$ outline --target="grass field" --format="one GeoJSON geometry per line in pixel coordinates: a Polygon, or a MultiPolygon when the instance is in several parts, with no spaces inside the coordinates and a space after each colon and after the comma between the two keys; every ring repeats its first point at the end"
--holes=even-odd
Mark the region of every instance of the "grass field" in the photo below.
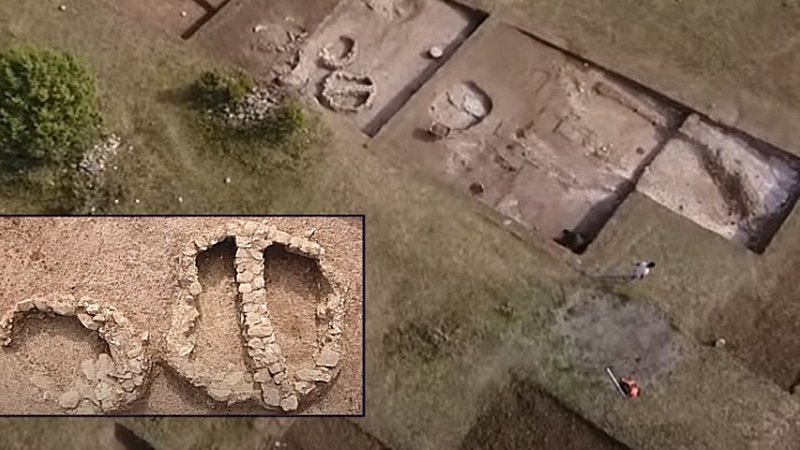
{"type": "MultiPolygon", "coordinates": [[[[691,448],[736,448],[743,436],[780,447],[792,429],[785,422],[797,406],[776,389],[757,389],[765,383],[725,355],[691,347],[675,374],[635,410],[609,403],[615,394],[603,389],[605,380],[577,369],[575,358],[548,325],[569,290],[595,285],[591,280],[577,281],[577,275],[542,249],[518,239],[480,214],[471,202],[396,164],[399,149],[363,147],[364,137],[342,118],[321,113],[332,134],[308,166],[289,170],[272,168],[248,157],[223,157],[198,131],[178,94],[203,70],[215,64],[198,49],[113,13],[104,0],[86,0],[61,12],[55,3],[0,0],[0,48],[20,41],[68,51],[85,61],[98,77],[106,126],[134,145],[111,176],[111,193],[121,201],[109,213],[363,213],[367,215],[367,349],[367,417],[358,423],[385,442],[403,448],[456,448],[485,407],[510,379],[512,370],[518,371],[625,443],[633,442],[652,449],[667,441],[691,448]],[[703,424],[708,408],[728,412],[703,424]],[[709,387],[692,385],[699,376],[715,380],[709,387]],[[710,438],[719,430],[726,432],[716,441],[710,438]]],[[[642,62],[635,74],[683,100],[697,93],[696,103],[710,97],[710,86],[744,85],[785,109],[800,106],[792,72],[774,86],[758,77],[758,67],[777,67],[779,57],[760,59],[742,50],[759,45],[769,53],[791,52],[794,46],[779,39],[791,29],[793,6],[777,9],[741,1],[722,6],[695,6],[691,15],[684,11],[691,2],[630,1],[609,8],[601,2],[519,2],[503,4],[540,19],[535,25],[566,42],[568,48],[631,69],[633,60],[642,62]],[[771,29],[728,38],[723,31],[743,27],[749,18],[775,24],[771,29]],[[679,21],[692,41],[660,27],[679,21]],[[711,32],[698,38],[703,21],[719,25],[711,32]],[[660,72],[664,59],[674,63],[660,72]]],[[[677,266],[693,285],[680,287],[679,296],[662,300],[676,284],[653,290],[631,290],[632,295],[660,305],[674,314],[687,335],[696,335],[712,312],[702,308],[697,317],[679,307],[681,298],[701,303],[713,288],[693,288],[704,280],[695,271],[712,266],[713,253],[698,266],[677,266]]],[[[217,420],[192,423],[197,434],[172,428],[171,421],[137,422],[161,443],[190,435],[198,448],[236,448],[203,439],[247,430],[245,421],[217,420]]],[[[32,422],[0,421],[0,442],[10,442],[3,448],[47,448],[43,434],[74,433],[74,422],[54,420],[32,422]]],[[[668,252],[677,241],[664,240],[649,247],[629,246],[624,228],[608,233],[589,260],[592,266],[608,270],[630,251],[668,252]]],[[[5,213],[41,212],[46,207],[40,199],[5,186],[0,194],[0,210],[5,213]]],[[[741,121],[758,129],[769,116],[739,113],[741,121]]],[[[734,271],[750,265],[731,262],[722,269],[734,271]]],[[[781,129],[775,141],[790,136],[793,131],[781,129]]],[[[50,448],[67,448],[57,440],[50,448]]],[[[715,249],[726,256],[738,252],[715,249]]],[[[663,225],[654,218],[650,229],[663,225]]]]}

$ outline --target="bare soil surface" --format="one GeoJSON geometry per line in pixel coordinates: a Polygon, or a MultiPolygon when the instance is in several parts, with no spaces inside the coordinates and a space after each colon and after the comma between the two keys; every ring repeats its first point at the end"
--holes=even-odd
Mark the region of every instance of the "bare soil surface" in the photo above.
{"type": "Polygon", "coordinates": [[[324,280],[316,265],[311,260],[290,253],[280,246],[272,246],[265,251],[265,284],[268,297],[274,300],[269,303],[273,311],[270,317],[275,328],[284,330],[278,342],[294,370],[298,370],[304,365],[313,364],[313,356],[319,324],[315,321],[316,305],[325,293],[324,280]]]}
{"type": "MultiPolygon", "coordinates": [[[[0,309],[5,310],[24,298],[51,293],[73,294],[77,297],[88,296],[111,304],[127,317],[137,329],[151,332],[151,349],[157,361],[164,350],[162,337],[169,326],[171,306],[178,287],[175,259],[183,246],[201,232],[241,218],[196,217],[192,218],[97,218],[3,217],[0,222],[4,244],[0,250],[0,309]]],[[[60,413],[58,398],[65,386],[79,374],[81,361],[104,351],[104,342],[74,320],[30,317],[15,328],[12,345],[0,351],[0,374],[4,395],[0,402],[0,411],[11,414],[60,413]]],[[[341,374],[326,395],[303,412],[357,414],[361,411],[362,382],[361,301],[361,226],[359,218],[273,218],[259,218],[291,234],[304,235],[315,229],[313,239],[325,249],[335,282],[341,284],[347,304],[347,311],[341,374]]],[[[230,365],[246,368],[231,277],[232,250],[226,241],[198,257],[200,276],[208,295],[200,297],[201,320],[199,326],[197,348],[198,358],[209,365],[223,369],[230,365]]],[[[265,413],[254,405],[225,406],[216,404],[162,364],[150,375],[152,384],[129,413],[265,413]]],[[[277,317],[301,317],[310,310],[302,306],[319,288],[308,267],[289,258],[270,261],[273,271],[267,274],[282,287],[271,291],[274,301],[271,307],[277,317]]],[[[304,356],[305,339],[316,334],[316,323],[306,320],[276,322],[275,328],[287,326],[286,334],[277,333],[291,351],[304,356]]]]}
{"type": "Polygon", "coordinates": [[[759,253],[763,252],[795,203],[800,190],[798,173],[800,162],[793,156],[760,142],[730,133],[693,115],[684,123],[677,137],[669,141],[664,149],[646,170],[637,189],[677,213],[685,216],[698,224],[759,253]]]}
{"type": "Polygon", "coordinates": [[[236,247],[232,238],[222,242],[199,254],[196,262],[203,291],[198,298],[198,309],[201,315],[196,326],[197,343],[199,350],[194,359],[199,363],[216,371],[221,371],[232,368],[246,371],[244,344],[239,326],[239,313],[237,309],[238,296],[234,263],[236,247]],[[243,349],[238,352],[233,349],[243,349]]]}
{"type": "Polygon", "coordinates": [[[520,449],[543,450],[557,449],[562,450],[625,450],[629,448],[615,440],[578,415],[563,406],[555,399],[541,390],[535,383],[516,377],[494,395],[494,400],[479,417],[466,436],[461,446],[461,450],[507,450],[520,449]]]}
{"type": "Polygon", "coordinates": [[[279,445],[272,448],[284,448],[288,450],[328,450],[337,449],[390,450],[376,439],[363,431],[349,419],[332,418],[328,419],[315,419],[295,421],[280,441],[279,445]]]}

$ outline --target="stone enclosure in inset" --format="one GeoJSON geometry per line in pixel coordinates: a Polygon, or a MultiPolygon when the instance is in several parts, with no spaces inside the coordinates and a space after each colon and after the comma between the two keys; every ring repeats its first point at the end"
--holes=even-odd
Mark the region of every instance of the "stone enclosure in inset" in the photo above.
{"type": "MultiPolygon", "coordinates": [[[[198,234],[179,251],[177,280],[178,290],[171,312],[171,324],[163,341],[166,346],[165,361],[181,379],[202,390],[214,401],[229,405],[246,402],[279,412],[293,412],[314,403],[335,382],[341,370],[344,348],[340,341],[345,330],[346,297],[341,295],[337,279],[324,256],[324,249],[312,240],[288,234],[264,222],[237,221],[198,234]],[[208,311],[201,308],[200,300],[203,295],[236,315],[236,339],[221,350],[232,355],[242,355],[245,359],[237,366],[229,364],[226,369],[211,361],[230,360],[213,354],[211,360],[197,357],[198,349],[209,341],[198,339],[198,324],[208,311]],[[231,282],[235,287],[233,298],[208,298],[220,293],[203,284],[198,267],[200,257],[221,244],[232,244],[236,250],[231,260],[235,274],[231,282]],[[302,287],[310,281],[305,278],[281,291],[265,268],[269,266],[274,273],[289,257],[303,261],[303,272],[313,272],[312,286],[302,287]],[[286,323],[286,316],[303,316],[305,321],[286,323]],[[286,289],[297,295],[286,304],[286,289]],[[275,253],[289,256],[274,260],[275,253]],[[267,254],[271,259],[271,266],[265,265],[267,254]]],[[[13,347],[26,320],[56,316],[72,318],[104,341],[102,353],[80,362],[80,376],[54,398],[60,408],[69,414],[90,414],[123,411],[143,397],[148,385],[154,358],[148,330],[138,330],[114,306],[85,297],[52,294],[32,297],[18,302],[0,318],[0,346],[13,347]]],[[[51,393],[56,388],[50,376],[37,374],[33,384],[46,386],[51,393]]],[[[215,333],[203,338],[221,339],[219,324],[211,324],[215,333]]]]}
{"type": "Polygon", "coordinates": [[[70,388],[59,395],[58,403],[61,408],[75,414],[90,414],[113,411],[125,407],[142,396],[145,380],[151,368],[151,361],[146,351],[150,333],[134,331],[128,319],[113,307],[87,297],[77,299],[71,295],[49,295],[32,297],[18,302],[13,309],[0,318],[0,345],[9,346],[14,343],[13,330],[22,326],[26,320],[42,318],[48,315],[77,318],[86,329],[97,333],[107,345],[107,352],[80,362],[82,377],[74,380],[70,388]]]}
{"type": "Polygon", "coordinates": [[[287,412],[296,410],[303,403],[308,403],[315,393],[334,380],[338,373],[338,364],[341,357],[339,342],[342,333],[345,306],[325,266],[318,261],[323,252],[319,245],[303,238],[292,236],[262,223],[244,222],[209,232],[207,236],[198,238],[183,249],[180,261],[180,275],[181,291],[173,312],[171,332],[167,335],[168,362],[181,376],[202,389],[214,400],[231,404],[253,400],[270,409],[279,409],[287,412]],[[218,243],[231,238],[236,242],[235,264],[239,319],[244,347],[249,358],[247,371],[235,370],[216,370],[198,363],[193,357],[196,339],[194,331],[196,320],[201,317],[196,300],[203,292],[196,262],[197,255],[218,243]],[[264,277],[264,253],[270,246],[281,246],[289,252],[314,260],[321,274],[325,295],[319,297],[314,307],[317,326],[314,344],[316,348],[310,361],[289,361],[282,350],[281,331],[274,328],[270,318],[270,303],[264,277]]]}

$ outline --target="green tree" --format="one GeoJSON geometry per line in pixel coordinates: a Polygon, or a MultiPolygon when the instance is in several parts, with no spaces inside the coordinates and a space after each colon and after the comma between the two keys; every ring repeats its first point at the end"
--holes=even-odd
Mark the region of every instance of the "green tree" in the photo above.
{"type": "Polygon", "coordinates": [[[97,142],[100,119],[96,97],[95,79],[79,62],[69,55],[36,48],[16,48],[0,54],[0,171],[18,173],[44,167],[65,167],[75,164],[83,153],[97,142]]]}

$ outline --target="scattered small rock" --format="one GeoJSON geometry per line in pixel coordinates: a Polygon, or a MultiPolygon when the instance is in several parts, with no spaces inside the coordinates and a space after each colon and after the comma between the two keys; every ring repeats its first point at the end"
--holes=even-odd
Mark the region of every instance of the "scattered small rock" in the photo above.
{"type": "Polygon", "coordinates": [[[80,393],[74,390],[70,390],[72,391],[68,391],[61,396],[59,400],[59,405],[63,408],[68,409],[72,409],[77,407],[82,398],[81,397],[80,393]]]}
{"type": "Polygon", "coordinates": [[[430,57],[437,59],[441,58],[443,55],[443,49],[438,46],[434,46],[430,48],[428,54],[429,52],[430,57]]]}
{"type": "Polygon", "coordinates": [[[340,357],[339,353],[327,347],[323,349],[323,350],[317,359],[316,363],[321,366],[330,367],[334,367],[338,364],[340,357]]]}
{"type": "Polygon", "coordinates": [[[224,181],[226,184],[230,184],[231,182],[232,181],[230,177],[226,177],[224,180],[224,181]]]}
{"type": "Polygon", "coordinates": [[[485,192],[485,188],[483,184],[478,182],[473,182],[469,187],[469,191],[474,195],[480,195],[484,193],[485,192]]]}
{"type": "Polygon", "coordinates": [[[64,10],[65,12],[67,8],[65,4],[64,6],[63,4],[59,6],[58,9],[63,12],[64,10]]]}
{"type": "Polygon", "coordinates": [[[181,11],[180,15],[182,16],[180,17],[185,17],[187,16],[187,12],[185,11],[181,11]]]}
{"type": "Polygon", "coordinates": [[[297,409],[298,405],[298,400],[296,395],[291,395],[284,399],[280,403],[280,407],[285,411],[293,411],[297,409]]]}
{"type": "Polygon", "coordinates": [[[55,383],[53,379],[45,375],[41,374],[33,374],[30,379],[31,383],[38,388],[46,391],[51,390],[55,387],[55,383]]]}
{"type": "Polygon", "coordinates": [[[727,342],[724,338],[718,338],[714,343],[714,347],[718,348],[722,348],[726,346],[727,342]]]}

